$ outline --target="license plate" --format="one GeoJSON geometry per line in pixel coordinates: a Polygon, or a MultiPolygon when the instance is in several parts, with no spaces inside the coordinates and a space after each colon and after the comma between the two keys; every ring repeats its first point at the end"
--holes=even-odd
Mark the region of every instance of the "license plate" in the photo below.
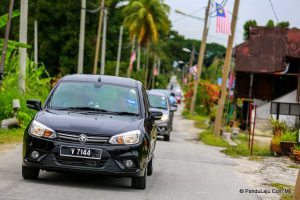
{"type": "Polygon", "coordinates": [[[102,150],[101,149],[97,149],[85,148],[77,147],[61,146],[60,150],[60,154],[61,156],[70,157],[84,158],[93,159],[101,159],[102,150]]]}

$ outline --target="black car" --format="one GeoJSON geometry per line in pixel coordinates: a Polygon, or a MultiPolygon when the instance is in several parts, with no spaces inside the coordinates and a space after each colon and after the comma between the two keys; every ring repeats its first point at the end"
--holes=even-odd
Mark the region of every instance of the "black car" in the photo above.
{"type": "Polygon", "coordinates": [[[162,116],[162,112],[150,112],[148,98],[145,90],[140,82],[132,79],[99,75],[69,75],[62,78],[57,84],[51,92],[43,107],[40,101],[32,100],[27,100],[27,106],[38,111],[24,133],[22,174],[24,179],[37,179],[39,175],[39,170],[54,171],[88,173],[132,177],[132,188],[145,189],[146,185],[147,175],[151,175],[153,170],[153,165],[154,151],[156,143],[157,132],[155,124],[155,120],[159,120],[162,116]]]}

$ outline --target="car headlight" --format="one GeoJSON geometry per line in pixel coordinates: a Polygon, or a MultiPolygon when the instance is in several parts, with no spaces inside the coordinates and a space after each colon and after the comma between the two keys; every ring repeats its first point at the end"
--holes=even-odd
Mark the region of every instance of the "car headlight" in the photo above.
{"type": "Polygon", "coordinates": [[[34,136],[39,137],[52,138],[56,138],[56,134],[54,130],[39,122],[35,120],[34,120],[31,125],[29,133],[34,136]]]}
{"type": "Polygon", "coordinates": [[[165,114],[161,117],[161,121],[165,121],[169,119],[169,115],[167,114],[165,114]]]}
{"type": "Polygon", "coordinates": [[[140,130],[133,130],[135,131],[131,131],[115,135],[110,138],[109,143],[114,144],[136,144],[140,142],[141,132],[140,130]]]}

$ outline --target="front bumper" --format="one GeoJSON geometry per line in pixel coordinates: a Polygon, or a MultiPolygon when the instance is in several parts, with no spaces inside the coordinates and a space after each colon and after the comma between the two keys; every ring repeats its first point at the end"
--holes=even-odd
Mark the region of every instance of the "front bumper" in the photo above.
{"type": "Polygon", "coordinates": [[[166,121],[156,121],[157,130],[157,134],[160,135],[170,135],[170,121],[168,120],[166,121]]]}
{"type": "Polygon", "coordinates": [[[148,146],[143,142],[137,145],[124,146],[120,146],[105,144],[99,145],[82,145],[78,143],[62,142],[43,139],[33,137],[27,134],[24,138],[23,151],[23,166],[34,167],[44,170],[51,171],[66,171],[82,173],[101,174],[132,177],[135,176],[143,176],[147,163],[147,154],[148,146]],[[60,155],[60,149],[61,145],[85,148],[93,148],[102,150],[101,160],[95,160],[84,158],[65,157],[60,155]],[[124,161],[129,159],[132,160],[134,164],[132,168],[127,168],[124,161]],[[31,151],[38,151],[40,155],[36,160],[31,157],[31,151]]]}

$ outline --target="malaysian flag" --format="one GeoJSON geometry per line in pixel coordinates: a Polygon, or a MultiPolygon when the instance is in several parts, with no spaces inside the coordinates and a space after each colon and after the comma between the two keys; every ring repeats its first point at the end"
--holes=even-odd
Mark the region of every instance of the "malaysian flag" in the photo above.
{"type": "Polygon", "coordinates": [[[196,65],[194,66],[189,68],[189,73],[192,74],[196,74],[197,72],[197,66],[196,65]]]}
{"type": "Polygon", "coordinates": [[[157,67],[154,67],[153,75],[156,76],[158,75],[158,72],[157,67]]]}
{"type": "Polygon", "coordinates": [[[133,64],[136,59],[136,53],[135,49],[134,49],[131,55],[130,60],[130,66],[129,67],[131,71],[133,68],[133,64]]]}
{"type": "Polygon", "coordinates": [[[223,33],[229,35],[231,35],[231,25],[229,20],[228,13],[220,4],[216,3],[217,20],[216,25],[216,32],[219,33],[223,33]]]}

